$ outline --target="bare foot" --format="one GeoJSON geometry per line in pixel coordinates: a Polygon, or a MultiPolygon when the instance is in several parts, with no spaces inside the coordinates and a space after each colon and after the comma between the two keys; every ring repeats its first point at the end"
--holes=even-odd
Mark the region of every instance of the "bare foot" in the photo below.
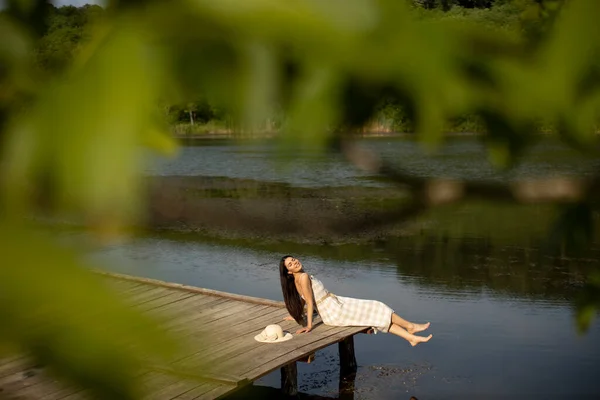
{"type": "Polygon", "coordinates": [[[410,343],[413,347],[420,343],[428,342],[432,337],[432,334],[431,334],[427,337],[415,336],[415,335],[410,339],[409,340],[410,343]]]}
{"type": "Polygon", "coordinates": [[[407,329],[407,333],[408,332],[412,334],[426,330],[430,325],[429,321],[428,323],[424,324],[418,324],[414,323],[412,324],[412,328],[407,329]]]}

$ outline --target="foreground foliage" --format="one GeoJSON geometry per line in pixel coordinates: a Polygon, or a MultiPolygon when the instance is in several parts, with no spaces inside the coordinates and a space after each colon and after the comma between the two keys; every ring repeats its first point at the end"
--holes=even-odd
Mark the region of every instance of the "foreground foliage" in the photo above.
{"type": "MultiPolygon", "coordinates": [[[[530,35],[514,35],[512,30],[470,23],[459,14],[444,14],[437,18],[417,18],[411,3],[391,0],[295,0],[252,0],[110,1],[107,13],[88,29],[89,39],[76,53],[72,62],[55,61],[69,68],[49,78],[37,69],[39,39],[45,35],[48,9],[45,1],[12,0],[0,21],[0,132],[1,136],[0,177],[0,250],[7,256],[0,270],[0,317],[4,324],[0,336],[1,347],[26,349],[64,375],[106,397],[135,397],[130,375],[136,359],[164,348],[143,319],[123,310],[104,287],[82,269],[86,264],[49,238],[38,236],[29,218],[43,211],[47,216],[83,223],[101,239],[111,238],[139,220],[142,185],[137,172],[145,146],[170,154],[176,148],[165,128],[164,104],[187,104],[199,94],[228,109],[242,128],[252,130],[283,110],[281,145],[347,149],[348,141],[337,127],[361,127],[377,113],[381,99],[388,98],[402,107],[425,148],[442,145],[445,122],[466,115],[477,115],[488,133],[484,138],[491,158],[500,166],[509,166],[536,137],[534,128],[541,120],[558,127],[561,139],[584,152],[596,152],[597,140],[594,129],[600,105],[600,75],[596,59],[600,51],[599,2],[592,0],[572,0],[558,11],[557,1],[525,2],[525,8],[535,16],[530,35]],[[83,309],[103,310],[92,318],[80,316],[83,309]],[[119,338],[136,338],[137,346],[119,338]]],[[[423,209],[474,195],[513,201],[545,201],[559,204],[566,209],[554,232],[569,244],[581,244],[590,239],[597,202],[596,179],[530,192],[473,183],[436,185],[404,174],[361,152],[348,152],[350,160],[410,186],[416,196],[413,206],[397,216],[404,218],[423,209]]],[[[599,304],[600,279],[593,274],[579,305],[579,325],[588,326],[599,304]]]]}

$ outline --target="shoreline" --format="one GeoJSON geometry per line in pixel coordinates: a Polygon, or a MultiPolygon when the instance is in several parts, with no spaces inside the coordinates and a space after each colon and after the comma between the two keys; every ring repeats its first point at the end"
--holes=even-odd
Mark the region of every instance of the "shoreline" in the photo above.
{"type": "MultiPolygon", "coordinates": [[[[175,134],[172,134],[172,137],[179,140],[192,139],[276,139],[280,134],[280,132],[266,132],[246,133],[224,132],[211,132],[207,133],[175,134]]],[[[396,138],[417,138],[418,134],[413,132],[371,132],[367,133],[354,133],[348,136],[359,138],[377,138],[381,137],[396,138]]],[[[444,137],[472,137],[485,136],[487,133],[479,132],[449,132],[444,133],[444,137]]],[[[550,135],[552,133],[538,133],[543,136],[550,135]]]]}

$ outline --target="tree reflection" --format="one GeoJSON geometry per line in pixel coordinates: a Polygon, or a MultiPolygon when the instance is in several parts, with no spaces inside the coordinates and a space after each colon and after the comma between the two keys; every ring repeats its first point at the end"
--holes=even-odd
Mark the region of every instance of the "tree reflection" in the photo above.
{"type": "MultiPolygon", "coordinates": [[[[386,252],[391,253],[401,277],[410,276],[418,278],[420,283],[435,286],[438,290],[463,291],[478,289],[488,289],[501,296],[518,297],[537,299],[573,300],[584,285],[589,271],[598,265],[597,257],[590,258],[593,253],[597,255],[597,251],[589,250],[577,256],[566,257],[544,248],[541,241],[532,246],[496,245],[491,236],[477,238],[463,238],[440,240],[433,237],[422,239],[417,242],[413,239],[403,239],[391,240],[386,243],[386,252]]],[[[532,245],[537,242],[532,238],[532,245]]]]}

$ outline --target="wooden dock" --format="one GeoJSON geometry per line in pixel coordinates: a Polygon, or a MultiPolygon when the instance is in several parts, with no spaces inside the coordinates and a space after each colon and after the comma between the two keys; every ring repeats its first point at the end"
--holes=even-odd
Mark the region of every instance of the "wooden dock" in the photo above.
{"type": "MultiPolygon", "coordinates": [[[[297,377],[296,362],[329,345],[339,343],[341,375],[349,375],[356,371],[356,363],[354,355],[353,335],[365,331],[366,327],[332,327],[324,325],[316,318],[313,330],[307,334],[296,335],[295,331],[300,327],[293,321],[282,321],[288,314],[282,302],[221,292],[189,286],[118,274],[103,274],[112,286],[124,296],[129,303],[143,312],[160,317],[166,331],[185,342],[188,353],[176,355],[170,363],[162,365],[146,365],[140,376],[146,399],[214,399],[221,398],[247,385],[277,369],[281,369],[282,390],[289,395],[297,394],[297,377]],[[294,335],[293,339],[275,344],[257,342],[253,338],[269,324],[278,324],[294,335]]],[[[19,399],[70,400],[90,398],[85,391],[65,385],[46,374],[43,368],[38,368],[26,356],[16,356],[0,359],[0,399],[19,399]]]]}

